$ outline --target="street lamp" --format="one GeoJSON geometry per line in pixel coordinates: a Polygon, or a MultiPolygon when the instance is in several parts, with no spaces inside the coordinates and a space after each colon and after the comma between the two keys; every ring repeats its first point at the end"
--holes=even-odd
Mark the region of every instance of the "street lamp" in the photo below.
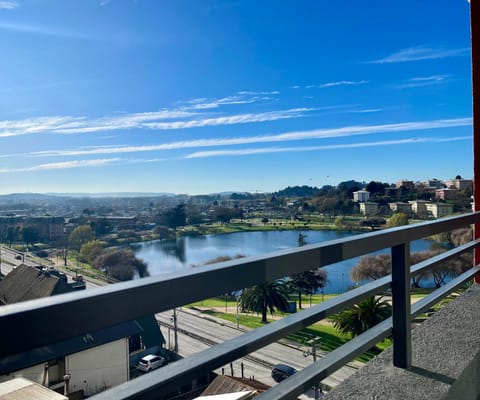
{"type": "MultiPolygon", "coordinates": [[[[311,344],[312,347],[311,350],[305,351],[303,352],[303,356],[306,357],[312,355],[313,359],[314,364],[315,363],[317,359],[317,342],[321,338],[317,337],[313,338],[306,343],[311,344]]],[[[322,393],[321,388],[319,383],[316,383],[314,387],[314,396],[315,400],[319,400],[319,394],[322,393]]]]}

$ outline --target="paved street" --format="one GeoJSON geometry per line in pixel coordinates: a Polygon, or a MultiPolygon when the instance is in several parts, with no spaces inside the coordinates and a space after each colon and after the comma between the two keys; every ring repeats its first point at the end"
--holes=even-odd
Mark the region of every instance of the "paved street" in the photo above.
{"type": "MultiPolygon", "coordinates": [[[[205,316],[193,310],[183,309],[177,309],[177,320],[179,331],[179,353],[184,357],[205,349],[208,344],[220,343],[240,335],[242,331],[236,329],[234,325],[225,321],[217,320],[211,317],[205,318],[205,316]],[[181,332],[192,332],[199,340],[194,340],[181,332]],[[202,342],[202,346],[198,345],[198,341],[202,342]]],[[[249,355],[261,361],[260,363],[254,362],[249,358],[244,358],[233,363],[235,376],[240,376],[240,362],[244,363],[246,377],[254,376],[258,380],[269,385],[275,384],[270,375],[272,366],[278,363],[286,363],[299,370],[313,362],[312,357],[303,355],[309,348],[299,346],[295,347],[277,343],[273,343],[249,355]]],[[[362,364],[354,361],[354,367],[347,365],[322,382],[332,388],[356,371],[362,364]]],[[[163,324],[162,331],[173,348],[173,329],[169,329],[165,326],[171,326],[172,311],[156,314],[157,319],[163,324]]],[[[230,366],[224,366],[225,374],[230,374],[230,366]]],[[[320,350],[317,355],[322,356],[320,350]]]]}

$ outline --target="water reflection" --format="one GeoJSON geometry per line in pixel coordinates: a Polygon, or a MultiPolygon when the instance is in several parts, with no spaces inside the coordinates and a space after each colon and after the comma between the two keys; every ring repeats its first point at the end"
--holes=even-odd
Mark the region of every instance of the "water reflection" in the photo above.
{"type": "MultiPolygon", "coordinates": [[[[327,231],[278,231],[246,232],[218,235],[210,235],[199,237],[185,237],[172,241],[155,241],[136,244],[134,248],[136,255],[147,263],[150,275],[155,275],[189,269],[194,265],[200,265],[219,256],[227,256],[234,257],[238,255],[249,256],[255,256],[279,250],[298,246],[299,233],[305,236],[305,242],[309,244],[351,236],[351,232],[327,231]]],[[[324,293],[339,293],[347,290],[356,284],[350,278],[350,271],[359,259],[355,258],[325,267],[328,272],[328,281],[324,293]]],[[[419,240],[411,244],[412,251],[428,250],[431,241],[419,240]]]]}

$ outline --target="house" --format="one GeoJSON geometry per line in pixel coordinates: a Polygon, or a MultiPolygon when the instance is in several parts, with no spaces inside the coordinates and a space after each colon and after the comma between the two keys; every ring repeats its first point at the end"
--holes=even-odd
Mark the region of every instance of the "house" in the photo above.
{"type": "Polygon", "coordinates": [[[366,216],[371,215],[376,215],[378,212],[378,203],[370,202],[363,202],[359,204],[360,206],[360,212],[364,215],[366,216]]]}
{"type": "MultiPolygon", "coordinates": [[[[23,377],[52,389],[57,390],[66,386],[68,394],[81,392],[82,396],[89,396],[129,380],[133,358],[146,352],[159,352],[165,341],[153,315],[133,321],[126,322],[52,344],[0,359],[0,382],[14,378],[23,377]]],[[[0,283],[0,300],[2,304],[8,304],[66,293],[73,291],[72,284],[68,284],[66,276],[55,270],[29,266],[22,264],[10,272],[0,283]]]]}
{"type": "Polygon", "coordinates": [[[83,395],[91,395],[129,380],[130,373],[129,360],[129,337],[139,334],[142,330],[139,324],[134,321],[130,321],[115,326],[35,349],[9,357],[5,357],[0,360],[0,381],[5,381],[19,377],[23,377],[55,390],[64,387],[66,383],[64,379],[65,375],[69,376],[68,393],[83,392],[83,395]]]}
{"type": "MultiPolygon", "coordinates": [[[[53,268],[46,268],[42,266],[33,267],[22,264],[11,271],[0,283],[0,304],[4,305],[29,300],[70,292],[78,288],[78,282],[69,284],[66,275],[53,268]]],[[[81,281],[84,290],[85,283],[81,281]]]]}
{"type": "Polygon", "coordinates": [[[38,400],[68,400],[68,397],[64,396],[41,385],[24,378],[16,378],[0,384],[0,400],[29,400],[33,399],[38,400]]]}
{"type": "Polygon", "coordinates": [[[432,203],[426,200],[414,200],[412,201],[408,201],[408,202],[411,206],[411,211],[421,217],[423,216],[427,216],[428,215],[428,211],[426,205],[432,203]]]}
{"type": "Polygon", "coordinates": [[[436,218],[440,218],[449,215],[453,213],[453,205],[449,204],[441,203],[431,203],[426,205],[427,210],[436,218]]]}
{"type": "Polygon", "coordinates": [[[411,204],[404,202],[392,202],[394,203],[389,203],[389,207],[392,211],[393,212],[400,212],[404,213],[409,214],[412,212],[412,208],[411,204]]]}
{"type": "Polygon", "coordinates": [[[370,196],[370,192],[369,192],[365,190],[361,190],[353,192],[353,201],[361,203],[362,202],[366,202],[369,200],[370,196]]]}
{"type": "Polygon", "coordinates": [[[470,179],[455,178],[457,179],[445,180],[446,187],[452,189],[456,189],[462,191],[472,190],[473,185],[473,181],[470,179]]]}
{"type": "Polygon", "coordinates": [[[435,198],[441,200],[447,201],[448,200],[454,200],[457,196],[458,189],[444,188],[443,189],[439,189],[435,190],[435,198]]]}

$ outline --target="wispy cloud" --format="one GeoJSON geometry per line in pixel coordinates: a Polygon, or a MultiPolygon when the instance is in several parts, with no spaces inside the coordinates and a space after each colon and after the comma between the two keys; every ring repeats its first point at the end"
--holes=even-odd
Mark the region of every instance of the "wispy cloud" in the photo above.
{"type": "Polygon", "coordinates": [[[341,80],[343,81],[338,81],[328,82],[321,84],[312,84],[300,86],[301,85],[294,85],[289,87],[292,89],[300,89],[304,88],[305,89],[322,88],[326,88],[338,86],[354,86],[366,84],[370,82],[371,81],[365,80],[355,81],[345,80],[341,80]]]}
{"type": "Polygon", "coordinates": [[[35,24],[27,24],[18,22],[14,22],[0,21],[0,30],[7,31],[31,34],[39,35],[52,36],[62,37],[76,39],[91,40],[99,38],[94,35],[72,30],[64,27],[60,28],[56,28],[52,27],[35,24]]]}
{"type": "Polygon", "coordinates": [[[240,156],[262,154],[288,152],[299,152],[314,151],[331,150],[351,148],[357,148],[374,147],[398,145],[416,143],[434,143],[471,140],[472,136],[462,136],[464,137],[444,138],[442,139],[429,137],[425,138],[412,138],[400,140],[369,142],[365,142],[345,144],[339,144],[315,146],[293,147],[279,147],[257,148],[234,150],[215,150],[194,152],[185,156],[186,159],[197,158],[203,158],[225,156],[240,156]]]}
{"type": "Polygon", "coordinates": [[[403,89],[406,88],[412,88],[417,87],[430,86],[439,84],[444,83],[452,76],[447,74],[445,75],[434,75],[426,77],[416,77],[409,79],[407,83],[397,85],[397,88],[403,89]]]}
{"type": "Polygon", "coordinates": [[[63,162],[42,164],[30,167],[18,168],[4,168],[0,169],[0,173],[25,172],[53,170],[70,169],[75,168],[98,167],[105,166],[116,162],[121,159],[115,158],[111,158],[109,159],[83,160],[76,160],[63,162]]]}
{"type": "Polygon", "coordinates": [[[18,7],[19,7],[19,3],[18,3],[14,1],[0,1],[0,9],[5,9],[9,10],[14,9],[18,7]]]}
{"type": "Polygon", "coordinates": [[[365,109],[355,110],[349,111],[352,113],[373,113],[380,112],[383,110],[380,108],[376,108],[374,109],[365,109]]]}
{"type": "Polygon", "coordinates": [[[38,133],[71,134],[78,134],[126,129],[139,129],[162,130],[184,129],[200,127],[226,125],[271,121],[301,117],[315,109],[309,108],[296,108],[294,109],[282,110],[260,113],[241,114],[211,118],[201,118],[185,120],[177,120],[187,118],[198,117],[198,112],[182,110],[162,110],[155,112],[150,112],[127,114],[123,114],[95,119],[89,119],[85,117],[59,116],[33,118],[29,119],[0,121],[0,137],[17,136],[38,133]]]}
{"type": "Polygon", "coordinates": [[[448,49],[437,47],[417,46],[403,49],[388,56],[377,60],[371,61],[368,63],[375,63],[379,64],[386,63],[394,63],[427,60],[437,59],[467,55],[469,51],[469,48],[448,49]]]}
{"type": "Polygon", "coordinates": [[[185,108],[198,110],[207,109],[213,109],[225,105],[234,105],[255,103],[261,101],[270,101],[276,99],[269,96],[277,95],[281,92],[277,91],[266,91],[262,92],[244,91],[240,91],[234,95],[221,98],[198,98],[187,101],[185,108]]]}
{"type": "Polygon", "coordinates": [[[396,132],[402,132],[468,126],[472,124],[472,118],[438,120],[415,122],[408,122],[393,124],[356,126],[348,126],[340,128],[311,130],[305,131],[295,131],[272,135],[261,135],[246,137],[203,139],[173,142],[153,145],[129,146],[125,145],[114,147],[106,146],[68,150],[57,150],[33,152],[31,155],[38,156],[69,156],[130,153],[175,150],[191,148],[197,148],[227,146],[278,142],[297,141],[312,139],[321,139],[396,132]]]}

